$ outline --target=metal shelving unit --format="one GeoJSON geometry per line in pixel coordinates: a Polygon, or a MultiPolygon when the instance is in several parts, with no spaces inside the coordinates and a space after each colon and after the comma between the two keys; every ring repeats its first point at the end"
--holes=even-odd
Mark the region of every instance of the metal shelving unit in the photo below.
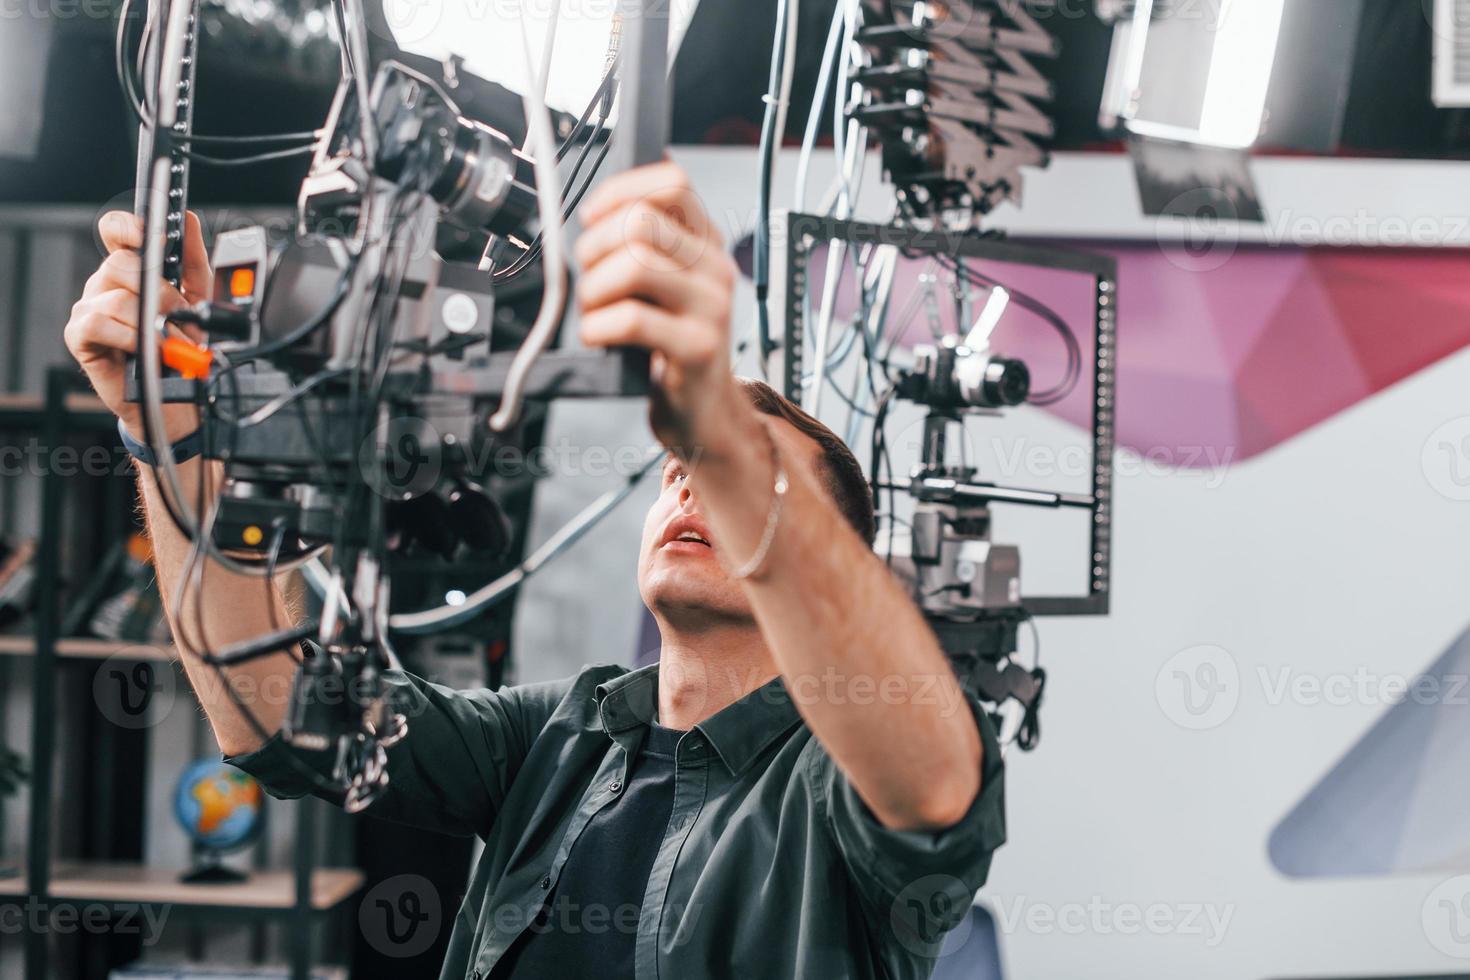
{"type": "MultiPolygon", "coordinates": [[[[24,873],[0,880],[0,903],[27,903],[39,908],[86,904],[107,907],[167,906],[173,913],[193,916],[286,921],[288,927],[291,977],[306,980],[311,976],[311,932],[313,921],[352,898],[365,879],[357,869],[328,869],[315,867],[316,812],[321,804],[310,797],[290,804],[298,809],[292,869],[253,871],[248,880],[235,884],[186,884],[178,881],[178,870],[157,868],[139,863],[53,860],[54,769],[57,743],[56,720],[57,672],[65,662],[92,662],[126,650],[146,660],[170,660],[171,650],[153,645],[60,637],[62,520],[68,481],[49,468],[42,475],[41,522],[37,553],[37,587],[34,637],[0,637],[0,655],[26,656],[33,661],[30,801],[24,873]]],[[[73,368],[51,368],[43,401],[13,396],[0,399],[0,429],[39,429],[43,445],[59,446],[68,432],[105,430],[116,421],[84,388],[82,378],[73,368]]],[[[48,977],[49,933],[37,929],[26,934],[26,977],[48,977]]]]}

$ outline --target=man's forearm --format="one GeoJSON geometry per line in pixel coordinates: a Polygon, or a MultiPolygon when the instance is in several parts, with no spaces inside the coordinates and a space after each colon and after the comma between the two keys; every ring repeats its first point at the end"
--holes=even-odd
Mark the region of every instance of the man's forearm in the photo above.
{"type": "MultiPolygon", "coordinates": [[[[193,547],[170,517],[153,469],[139,465],[139,482],[159,584],[175,642],[189,679],[206,712],[223,752],[234,755],[256,748],[262,742],[258,731],[250,724],[217,670],[200,661],[199,652],[270,632],[288,623],[287,610],[278,589],[260,577],[235,574],[211,559],[201,558],[201,576],[185,585],[182,603],[175,609],[180,582],[187,572],[193,547]]],[[[227,670],[228,681],[266,733],[277,731],[285,712],[296,667],[296,659],[283,651],[227,670]]],[[[192,505],[205,467],[213,467],[211,481],[217,485],[219,464],[196,458],[178,466],[186,497],[192,505]]]]}
{"type": "MultiPolygon", "coordinates": [[[[847,523],[801,462],[786,458],[784,466],[790,485],[763,569],[744,584],[758,622],[778,668],[805,720],[872,810],[888,826],[905,829],[939,828],[962,818],[979,789],[982,751],[978,730],[953,671],[920,612],[888,570],[847,523]]],[[[726,445],[703,454],[692,470],[702,513],[733,564],[743,562],[758,549],[772,501],[774,470],[767,437],[756,414],[743,406],[726,445]]]]}

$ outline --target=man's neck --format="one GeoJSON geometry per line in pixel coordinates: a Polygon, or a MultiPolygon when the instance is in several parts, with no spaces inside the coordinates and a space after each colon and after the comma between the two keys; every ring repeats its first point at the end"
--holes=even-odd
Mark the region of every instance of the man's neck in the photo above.
{"type": "Polygon", "coordinates": [[[661,620],[661,641],[658,693],[659,724],[669,728],[688,730],[773,679],[778,672],[755,624],[724,625],[696,630],[680,630],[661,620]]]}

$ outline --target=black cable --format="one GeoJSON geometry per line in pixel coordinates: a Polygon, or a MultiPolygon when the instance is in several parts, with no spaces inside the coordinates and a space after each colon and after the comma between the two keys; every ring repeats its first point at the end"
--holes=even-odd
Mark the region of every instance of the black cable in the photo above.
{"type": "MultiPolygon", "coordinates": [[[[399,247],[401,257],[390,289],[382,289],[389,276],[380,276],[368,317],[375,321],[365,333],[358,372],[353,373],[352,401],[356,403],[360,396],[357,380],[367,366],[370,357],[377,357],[381,363],[374,366],[374,379],[364,409],[355,405],[351,417],[362,422],[362,430],[356,433],[355,445],[362,445],[377,425],[387,376],[392,362],[392,337],[402,282],[411,263],[411,249],[399,247]],[[386,294],[387,302],[379,302],[386,294]]],[[[383,502],[366,493],[366,480],[348,484],[343,524],[339,526],[338,549],[341,545],[341,530],[350,520],[353,526],[361,526],[351,517],[357,512],[359,498],[365,497],[373,510],[366,516],[370,530],[369,553],[381,554],[383,550],[382,537],[383,529],[382,514],[383,502]]],[[[401,191],[390,204],[391,227],[397,227],[397,215],[401,204],[412,199],[413,191],[401,191]]],[[[417,166],[417,161],[412,161],[409,166],[417,166]]]]}
{"type": "Polygon", "coordinates": [[[432,343],[424,339],[416,339],[394,342],[393,348],[409,355],[420,355],[426,358],[437,355],[454,352],[458,350],[490,339],[489,331],[457,335],[448,335],[432,343]]]}
{"type": "MultiPolygon", "coordinates": [[[[615,57],[577,122],[559,147],[556,156],[556,162],[561,162],[575,141],[586,128],[594,110],[598,110],[598,119],[595,125],[599,133],[604,126],[611,107],[618,83],[619,60],[615,57]]],[[[590,143],[598,137],[595,132],[586,142],[590,143]]]]}
{"type": "Polygon", "coordinates": [[[207,135],[190,133],[181,140],[184,142],[229,145],[294,141],[315,141],[325,134],[322,130],[285,133],[241,135],[207,135]]]}
{"type": "MultiPolygon", "coordinates": [[[[280,334],[275,338],[252,347],[232,352],[231,357],[241,361],[259,359],[293,346],[320,328],[336,313],[350,291],[351,282],[357,268],[358,256],[354,254],[349,258],[340,275],[331,297],[322,309],[299,325],[280,334]]],[[[260,315],[262,319],[268,306],[270,287],[269,282],[262,300],[260,315]]]]}
{"type": "MultiPolygon", "coordinates": [[[[174,501],[167,480],[160,479],[158,483],[159,495],[170,519],[187,542],[195,543],[195,534],[174,501]]],[[[143,443],[152,451],[164,446],[168,434],[154,432],[149,413],[146,403],[139,414],[143,430],[143,443]]],[[[137,329],[137,348],[140,358],[145,344],[156,343],[151,326],[144,322],[142,291],[140,290],[138,306],[139,310],[137,329]]],[[[150,194],[142,196],[142,224],[145,230],[149,227],[152,204],[150,194]]],[[[172,453],[171,447],[167,452],[172,453]]]]}
{"type": "Polygon", "coordinates": [[[1029,403],[1037,405],[1051,405],[1063,399],[1074,390],[1080,379],[1082,367],[1082,354],[1075,333],[1062,317],[1041,301],[1023,291],[1015,289],[970,267],[959,258],[941,257],[941,261],[957,275],[964,277],[969,283],[987,288],[1005,288],[1013,302],[1042,319],[1057,331],[1066,348],[1067,364],[1062,381],[1050,388],[1032,394],[1028,399],[1029,403]]]}
{"type": "MultiPolygon", "coordinates": [[[[316,148],[314,143],[303,146],[266,152],[249,156],[233,158],[216,157],[186,150],[178,150],[179,154],[193,162],[209,166],[224,167],[247,166],[314,153],[316,148]]],[[[189,140],[180,140],[185,144],[189,140]]]]}
{"type": "Polygon", "coordinates": [[[892,477],[892,461],[886,441],[886,425],[887,415],[897,387],[891,383],[881,396],[875,409],[870,451],[870,484],[876,501],[883,488],[882,468],[886,468],[888,473],[889,506],[888,511],[889,522],[887,555],[886,560],[891,567],[894,538],[894,525],[896,521],[896,494],[892,477]]]}
{"type": "Polygon", "coordinates": [[[346,368],[324,368],[308,377],[285,392],[275,397],[247,416],[223,417],[225,421],[237,429],[251,428],[263,423],[279,413],[282,409],[295,403],[324,382],[346,373],[346,368]]]}
{"type": "MultiPolygon", "coordinates": [[[[375,376],[372,394],[365,411],[361,380],[368,370],[370,358],[376,351],[376,345],[369,342],[379,338],[383,333],[385,304],[390,314],[388,325],[391,330],[391,313],[395,311],[398,297],[396,287],[390,303],[381,303],[388,276],[381,270],[372,286],[365,327],[359,334],[358,348],[354,353],[356,368],[349,374],[348,405],[347,417],[355,424],[352,445],[362,445],[377,424],[377,405],[383,389],[375,376]]],[[[346,528],[359,526],[356,519],[359,497],[368,492],[365,480],[346,484],[343,502],[343,519],[338,523],[334,536],[334,555],[345,554],[346,528]]],[[[404,180],[388,203],[388,221],[386,227],[398,228],[403,204],[412,197],[413,177],[422,160],[416,154],[405,161],[404,180]]],[[[405,273],[409,258],[407,249],[400,249],[404,256],[401,265],[405,273]]],[[[391,345],[386,345],[384,360],[391,354],[391,345]]]]}
{"type": "Polygon", "coordinates": [[[781,79],[786,50],[788,9],[788,0],[778,0],[776,19],[776,37],[771,60],[759,148],[761,160],[758,196],[758,217],[753,246],[753,279],[757,309],[758,353],[763,372],[767,361],[774,348],[768,307],[770,268],[770,211],[775,149],[784,135],[775,133],[781,90],[781,79]]]}
{"type": "MultiPolygon", "coordinates": [[[[617,64],[616,59],[608,70],[572,130],[562,142],[556,154],[556,161],[560,163],[586,127],[593,111],[602,105],[593,130],[583,144],[582,149],[563,183],[562,196],[564,200],[580,171],[588,152],[604,131],[606,119],[615,93],[617,64]]],[[[507,281],[517,276],[539,256],[542,235],[539,231],[526,248],[503,269],[491,271],[491,282],[507,281]]],[[[606,152],[604,148],[587,180],[588,185],[606,152]]],[[[564,207],[563,222],[570,217],[571,211],[564,207]]]]}
{"type": "MultiPolygon", "coordinates": [[[[122,0],[114,46],[115,66],[119,83],[129,107],[139,122],[150,130],[156,130],[155,119],[141,98],[134,74],[127,69],[127,29],[132,0],[122,0]]],[[[316,132],[287,133],[251,135],[209,135],[193,133],[179,135],[175,143],[231,145],[306,140],[314,141],[321,135],[316,132]]],[[[181,149],[180,154],[198,162],[214,165],[241,165],[279,158],[274,155],[263,154],[258,158],[213,158],[181,149]]],[[[147,34],[139,42],[137,74],[141,77],[147,34]]],[[[302,151],[292,150],[287,155],[302,151]]]]}
{"type": "Polygon", "coordinates": [[[1037,666],[1030,672],[1037,684],[1036,693],[1029,703],[1024,706],[1022,720],[1015,734],[1016,744],[1024,751],[1031,751],[1038,745],[1041,738],[1040,711],[1047,678],[1045,669],[1037,666]]]}
{"type": "Polygon", "coordinates": [[[278,515],[272,522],[273,532],[271,544],[268,552],[265,577],[263,577],[267,606],[270,612],[272,631],[277,633],[282,630],[276,602],[278,594],[275,588],[274,580],[286,529],[284,518],[278,515]]]}
{"type": "MultiPolygon", "coordinates": [[[[603,139],[591,169],[576,190],[572,190],[591,147],[599,141],[606,128],[606,119],[617,90],[617,62],[613,63],[576,126],[557,152],[557,162],[561,161],[593,110],[600,100],[602,107],[592,132],[584,143],[571,171],[563,182],[562,197],[564,202],[562,216],[563,222],[569,220],[592,183],[611,145],[612,133],[603,139]]],[[[542,235],[539,231],[526,248],[503,269],[491,272],[492,283],[508,282],[518,276],[538,258],[541,252],[542,235]]]]}
{"type": "MultiPolygon", "coordinates": [[[[160,490],[168,516],[192,546],[181,587],[186,590],[197,569],[198,582],[195,589],[195,619],[203,645],[199,649],[204,663],[209,664],[209,650],[202,610],[202,589],[203,561],[217,508],[209,510],[209,519],[201,521],[197,536],[190,531],[166,488],[160,490]]],[[[120,17],[116,52],[119,74],[130,105],[158,142],[154,148],[155,160],[172,153],[195,159],[202,157],[183,149],[180,144],[212,141],[212,137],[191,137],[158,131],[152,116],[138,97],[132,75],[126,69],[125,39],[129,0],[125,0],[120,17]]],[[[240,693],[235,689],[222,665],[212,664],[218,679],[239,713],[263,744],[272,738],[240,693]]],[[[343,787],[326,779],[288,752],[286,761],[317,790],[338,797],[345,791],[343,787]]],[[[196,501],[201,519],[206,512],[211,473],[205,466],[200,475],[196,501]]],[[[229,166],[295,154],[302,149],[261,154],[257,158],[217,159],[229,166]]],[[[266,560],[266,586],[270,588],[272,576],[280,558],[278,543],[284,536],[278,533],[271,555],[266,560]]],[[[145,445],[154,446],[162,434],[153,431],[148,415],[145,411],[142,418],[145,445]]],[[[153,342],[152,327],[139,317],[138,340],[140,345],[153,342]]],[[[141,210],[144,227],[149,225],[151,202],[145,196],[141,210]]],[[[276,137],[228,138],[228,142],[266,142],[276,137]]],[[[180,594],[181,606],[175,619],[182,632],[184,625],[182,602],[185,596],[180,594]]],[[[234,382],[236,399],[238,404],[238,383],[234,382]]],[[[211,158],[202,158],[204,162],[217,162],[211,158]]],[[[139,58],[144,54],[140,45],[139,58]]]]}
{"type": "MultiPolygon", "coordinates": [[[[222,689],[226,692],[238,714],[245,720],[262,744],[270,740],[274,733],[268,732],[232,682],[224,666],[213,660],[214,652],[208,641],[204,624],[202,579],[207,535],[211,533],[216,511],[211,510],[207,521],[201,521],[199,538],[195,540],[181,580],[180,607],[176,611],[175,620],[182,632],[184,625],[184,601],[187,596],[189,583],[193,583],[195,625],[200,643],[190,645],[186,637],[177,637],[179,648],[191,650],[196,658],[212,669],[222,689]]],[[[316,790],[335,794],[341,792],[341,787],[327,779],[291,754],[287,753],[288,764],[308,781],[316,790]]],[[[211,490],[212,473],[206,468],[201,471],[196,500],[199,514],[203,515],[211,490]]],[[[267,560],[266,588],[271,590],[274,569],[279,559],[278,548],[267,560]]],[[[276,544],[284,537],[278,533],[276,544]]],[[[274,622],[275,610],[272,603],[272,617],[274,622]]]]}
{"type": "MultiPolygon", "coordinates": [[[[865,373],[870,395],[876,402],[881,395],[873,374],[875,367],[882,372],[884,384],[891,387],[896,381],[889,369],[889,361],[896,338],[890,342],[888,350],[880,354],[879,350],[889,318],[886,314],[887,304],[892,294],[885,298],[885,314],[879,320],[874,330],[870,332],[867,325],[871,315],[874,297],[868,297],[859,284],[862,295],[862,310],[860,324],[866,369],[865,373]]],[[[875,293],[882,288],[881,278],[875,285],[875,293]]]]}
{"type": "Polygon", "coordinates": [[[1036,694],[1029,704],[1024,706],[1022,718],[1013,739],[1023,751],[1032,751],[1040,741],[1040,708],[1048,674],[1040,664],[1041,641],[1034,617],[1027,615],[1025,621],[1032,633],[1034,647],[1033,664],[1029,672],[1037,684],[1036,694]]]}
{"type": "MultiPolygon", "coordinates": [[[[593,161],[592,168],[580,185],[574,192],[570,190],[570,179],[563,189],[564,202],[562,212],[562,222],[568,221],[588,190],[612,144],[610,137],[601,143],[599,153],[593,161]]],[[[535,261],[541,253],[542,236],[539,231],[524,252],[514,260],[512,264],[500,272],[492,274],[492,283],[503,283],[515,278],[535,261]]],[[[580,160],[576,166],[580,167],[580,160]]]]}
{"type": "MultiPolygon", "coordinates": [[[[139,112],[143,107],[135,100],[136,92],[131,75],[126,69],[125,40],[130,0],[125,0],[120,13],[115,52],[117,69],[132,103],[139,112]]],[[[159,480],[159,492],[167,514],[186,541],[195,544],[195,536],[172,497],[166,481],[159,480]]],[[[140,358],[146,344],[155,342],[152,333],[152,325],[144,322],[142,294],[140,290],[138,306],[139,310],[137,329],[137,350],[140,358]]],[[[159,437],[167,433],[155,433],[146,407],[140,414],[145,445],[152,449],[163,444],[159,437]]],[[[143,194],[142,199],[141,218],[144,229],[148,229],[152,203],[151,195],[143,194]]],[[[149,128],[156,140],[164,143],[166,149],[171,133],[157,133],[150,120],[149,128]]],[[[151,168],[160,155],[157,143],[151,147],[155,159],[149,161],[151,168]]],[[[141,44],[138,57],[142,60],[143,48],[141,44]]]]}
{"type": "Polygon", "coordinates": [[[597,155],[592,162],[591,169],[579,188],[575,192],[565,203],[563,213],[563,221],[568,220],[579,205],[591,185],[593,180],[607,155],[613,142],[611,137],[603,141],[597,155]]]}

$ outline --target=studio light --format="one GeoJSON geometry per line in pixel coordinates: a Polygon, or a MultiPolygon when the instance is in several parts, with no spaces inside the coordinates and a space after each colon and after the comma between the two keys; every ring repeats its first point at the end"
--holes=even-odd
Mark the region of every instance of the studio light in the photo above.
{"type": "Polygon", "coordinates": [[[1161,9],[1151,0],[1137,0],[1130,8],[1122,4],[1115,8],[1114,35],[1099,121],[1105,129],[1120,129],[1135,135],[1240,150],[1253,145],[1260,133],[1283,19],[1284,0],[1223,0],[1215,17],[1204,17],[1192,4],[1161,9]]]}
{"type": "Polygon", "coordinates": [[[1284,4],[1284,0],[1226,0],[1222,7],[1213,50],[1200,127],[1201,142],[1227,147],[1247,147],[1255,141],[1260,131],[1262,115],[1274,63],[1284,4]]]}
{"type": "MultiPolygon", "coordinates": [[[[623,4],[614,0],[590,4],[569,0],[546,0],[525,4],[466,4],[445,0],[383,0],[384,18],[398,45],[406,52],[443,61],[459,56],[463,70],[519,93],[527,76],[520,21],[523,15],[531,51],[551,54],[545,94],[546,105],[555,110],[577,114],[595,92],[607,70],[608,59],[623,4]]],[[[659,15],[669,17],[669,52],[676,51],[693,16],[699,0],[672,0],[660,8],[659,15]]],[[[616,106],[609,122],[616,121],[616,106]]]]}

